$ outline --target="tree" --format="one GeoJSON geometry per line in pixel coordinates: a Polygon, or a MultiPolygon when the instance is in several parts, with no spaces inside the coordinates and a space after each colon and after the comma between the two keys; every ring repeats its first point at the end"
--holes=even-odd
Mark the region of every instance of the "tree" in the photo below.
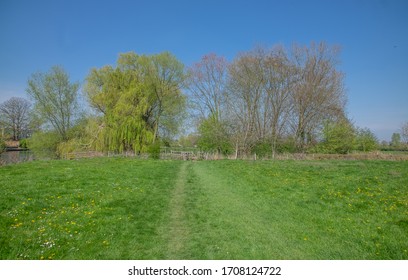
{"type": "Polygon", "coordinates": [[[296,79],[296,70],[283,47],[279,45],[271,49],[259,47],[249,52],[243,53],[236,58],[229,68],[229,103],[228,107],[230,115],[230,119],[240,124],[234,125],[236,132],[236,138],[240,144],[237,144],[247,153],[255,149],[259,151],[261,146],[263,151],[270,150],[273,158],[277,150],[278,140],[282,138],[288,124],[288,118],[292,108],[291,97],[296,79]]]}
{"type": "Polygon", "coordinates": [[[0,154],[5,150],[6,146],[6,144],[4,140],[2,135],[0,135],[0,154]]]}
{"type": "Polygon", "coordinates": [[[393,133],[392,136],[390,146],[391,144],[391,147],[399,149],[401,145],[401,137],[400,133],[393,133]]]}
{"type": "Polygon", "coordinates": [[[68,131],[74,124],[78,111],[78,95],[79,83],[71,83],[69,80],[69,76],[61,66],[53,66],[49,72],[45,73],[41,73],[39,72],[32,75],[28,82],[27,92],[33,101],[34,103],[34,111],[40,118],[44,124],[50,124],[55,130],[63,141],[68,140],[68,131]]]}
{"type": "Polygon", "coordinates": [[[19,140],[27,135],[28,131],[29,121],[30,108],[31,106],[30,102],[23,98],[13,97],[0,105],[0,126],[11,134],[14,141],[19,140]]]}
{"type": "Polygon", "coordinates": [[[44,158],[51,159],[59,157],[58,150],[58,146],[61,142],[61,137],[58,132],[54,130],[55,131],[38,131],[34,133],[28,140],[27,147],[35,154],[36,158],[44,158]]]}
{"type": "Polygon", "coordinates": [[[140,56],[131,51],[130,53],[120,54],[116,67],[106,66],[100,69],[93,69],[88,76],[84,90],[91,106],[97,110],[102,115],[100,136],[105,144],[104,149],[116,151],[132,150],[138,152],[145,151],[161,137],[171,137],[176,134],[179,126],[182,121],[181,117],[184,110],[185,98],[181,91],[181,87],[184,77],[182,64],[173,56],[169,52],[151,56],[140,56]]]}
{"type": "Polygon", "coordinates": [[[303,151],[316,137],[326,121],[336,121],[345,117],[345,94],[343,84],[343,74],[336,69],[339,51],[337,47],[330,47],[324,43],[317,44],[312,43],[310,47],[294,46],[289,54],[281,45],[270,49],[259,47],[249,52],[241,53],[231,64],[228,69],[228,90],[227,107],[228,119],[233,132],[229,134],[236,140],[236,148],[245,153],[251,152],[256,147],[266,150],[264,144],[269,143],[273,157],[278,148],[278,143],[292,134],[297,144],[298,150],[303,151]]]}
{"type": "Polygon", "coordinates": [[[274,158],[276,152],[279,138],[283,138],[283,133],[287,124],[289,115],[292,110],[292,105],[290,101],[290,98],[294,88],[296,80],[296,69],[290,61],[286,52],[282,46],[276,46],[275,48],[265,54],[263,60],[264,89],[266,94],[264,103],[266,108],[264,111],[264,118],[269,119],[270,120],[266,123],[270,129],[270,145],[272,152],[272,158],[274,158]]]}
{"type": "Polygon", "coordinates": [[[198,130],[200,137],[198,140],[198,146],[202,149],[207,151],[211,151],[224,154],[227,154],[231,152],[231,147],[230,138],[227,133],[227,129],[226,124],[219,120],[218,121],[216,116],[211,116],[208,118],[202,120],[199,126],[198,130]]]}
{"type": "Polygon", "coordinates": [[[292,98],[291,128],[295,136],[298,147],[302,152],[308,143],[310,143],[316,130],[321,126],[324,121],[344,117],[345,99],[343,80],[344,75],[336,69],[338,62],[339,48],[335,47],[330,47],[324,43],[315,44],[313,42],[309,48],[295,45],[292,50],[292,59],[297,70],[296,79],[296,84],[293,91],[292,98]]]}
{"type": "Polygon", "coordinates": [[[163,137],[165,136],[170,137],[176,133],[180,124],[181,123],[185,104],[185,97],[181,92],[181,88],[184,81],[184,65],[174,56],[168,52],[166,52],[143,58],[148,63],[142,64],[143,73],[148,86],[148,89],[151,93],[151,98],[150,102],[151,106],[150,110],[151,118],[151,125],[154,131],[153,142],[161,135],[163,137]]]}
{"type": "Polygon", "coordinates": [[[202,57],[201,61],[194,64],[187,71],[187,75],[185,84],[190,94],[190,103],[193,109],[193,113],[199,126],[198,128],[200,137],[198,143],[200,147],[206,150],[215,150],[219,152],[225,152],[227,134],[225,130],[226,116],[225,108],[226,104],[226,93],[228,64],[225,58],[217,56],[216,54],[209,54],[202,57]]]}
{"type": "Polygon", "coordinates": [[[252,149],[260,139],[264,139],[266,135],[268,118],[264,116],[265,103],[263,99],[265,97],[263,88],[264,84],[263,76],[262,61],[261,55],[256,51],[241,54],[235,59],[229,67],[228,99],[227,97],[229,118],[231,125],[232,131],[231,135],[234,137],[236,149],[236,156],[238,153],[238,149],[243,153],[250,153],[252,149]]]}
{"type": "Polygon", "coordinates": [[[408,143],[408,122],[407,122],[403,124],[401,128],[401,134],[402,138],[407,145],[408,143]]]}
{"type": "Polygon", "coordinates": [[[209,54],[202,57],[201,61],[194,64],[187,71],[186,86],[191,94],[190,99],[194,106],[194,108],[198,113],[200,118],[207,119],[210,115],[218,121],[222,119],[223,107],[225,106],[226,96],[227,76],[228,64],[225,58],[217,56],[216,54],[209,54]]]}
{"type": "Polygon", "coordinates": [[[378,140],[374,133],[372,132],[367,128],[357,128],[356,131],[356,139],[355,139],[357,151],[358,150],[365,152],[374,150],[378,148],[378,140]]]}
{"type": "Polygon", "coordinates": [[[199,139],[199,135],[195,133],[193,134],[185,135],[180,137],[178,141],[179,145],[180,145],[183,147],[191,148],[192,147],[196,147],[199,139]]]}
{"type": "Polygon", "coordinates": [[[355,130],[352,124],[348,119],[343,118],[336,121],[329,121],[329,120],[324,123],[322,131],[323,135],[323,140],[318,149],[323,152],[328,153],[334,153],[345,154],[350,152],[353,148],[355,137],[355,130]]]}

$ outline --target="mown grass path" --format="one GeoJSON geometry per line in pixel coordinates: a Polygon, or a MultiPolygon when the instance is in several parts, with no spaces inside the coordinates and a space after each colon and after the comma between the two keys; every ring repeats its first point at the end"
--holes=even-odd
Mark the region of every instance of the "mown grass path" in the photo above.
{"type": "Polygon", "coordinates": [[[194,234],[189,241],[190,251],[198,253],[194,258],[205,259],[259,259],[278,258],[282,257],[281,252],[285,246],[286,240],[285,236],[277,234],[278,223],[274,223],[274,216],[267,213],[272,209],[252,200],[248,192],[252,186],[245,186],[246,181],[234,176],[234,174],[227,175],[221,169],[222,173],[203,162],[191,166],[189,192],[190,205],[189,214],[190,225],[194,234]]]}

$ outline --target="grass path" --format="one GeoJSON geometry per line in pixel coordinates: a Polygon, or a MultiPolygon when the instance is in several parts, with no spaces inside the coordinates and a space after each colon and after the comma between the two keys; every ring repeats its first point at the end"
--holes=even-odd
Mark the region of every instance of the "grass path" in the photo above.
{"type": "Polygon", "coordinates": [[[273,221],[273,215],[266,213],[271,208],[260,204],[252,203],[250,194],[246,195],[246,181],[239,182],[232,176],[220,176],[217,170],[205,163],[193,164],[192,173],[193,179],[188,191],[197,193],[188,195],[190,198],[195,197],[195,201],[191,201],[190,222],[196,234],[190,240],[190,251],[201,252],[194,257],[202,259],[266,259],[272,256],[279,258],[281,249],[285,246],[285,237],[276,235],[277,225],[273,221]]]}
{"type": "Polygon", "coordinates": [[[406,241],[402,241],[406,235],[406,189],[403,184],[393,186],[403,178],[402,171],[394,171],[395,164],[387,162],[346,162],[342,163],[320,162],[286,162],[270,163],[232,162],[197,162],[188,167],[188,173],[185,204],[190,235],[186,242],[182,257],[192,259],[375,259],[407,259],[406,241]]]}
{"type": "Polygon", "coordinates": [[[169,237],[167,255],[167,259],[178,259],[185,243],[188,237],[188,228],[185,221],[185,212],[184,205],[186,193],[185,188],[186,187],[187,169],[188,162],[183,162],[180,168],[174,188],[171,194],[171,198],[169,204],[169,237]]]}
{"type": "Polygon", "coordinates": [[[408,162],[368,161],[170,161],[139,160],[124,158],[99,158],[79,161],[39,161],[0,168],[0,259],[369,259],[408,259],[408,162]]]}

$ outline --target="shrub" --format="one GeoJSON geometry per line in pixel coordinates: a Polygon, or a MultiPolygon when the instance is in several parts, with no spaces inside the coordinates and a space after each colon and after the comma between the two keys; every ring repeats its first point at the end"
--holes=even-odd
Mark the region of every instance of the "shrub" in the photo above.
{"type": "Polygon", "coordinates": [[[31,138],[27,142],[27,147],[34,153],[37,158],[58,158],[57,147],[61,140],[59,135],[55,132],[51,131],[46,132],[37,132],[33,134],[31,138]]]}
{"type": "Polygon", "coordinates": [[[27,149],[27,139],[21,139],[19,142],[19,146],[20,148],[27,149]]]}
{"type": "Polygon", "coordinates": [[[322,131],[323,135],[323,141],[315,147],[315,152],[329,153],[346,154],[352,151],[355,138],[355,130],[352,124],[346,119],[343,119],[336,122],[331,122],[329,121],[325,123],[322,131]]]}
{"type": "Polygon", "coordinates": [[[148,149],[149,156],[154,159],[159,159],[160,157],[160,143],[161,142],[157,141],[155,143],[150,145],[148,149]]]}
{"type": "Polygon", "coordinates": [[[230,154],[233,150],[229,137],[227,133],[227,123],[217,120],[215,116],[210,116],[210,117],[202,121],[198,127],[199,137],[197,141],[197,144],[202,150],[221,153],[225,155],[230,154]]]}
{"type": "Polygon", "coordinates": [[[278,140],[277,147],[277,152],[280,153],[295,153],[297,150],[295,139],[291,137],[289,137],[282,139],[278,140]]]}
{"type": "Polygon", "coordinates": [[[6,146],[4,139],[0,137],[0,153],[1,153],[5,150],[6,146]]]}
{"type": "Polygon", "coordinates": [[[81,139],[75,138],[59,143],[56,148],[56,153],[58,157],[62,158],[69,153],[78,152],[84,151],[85,150],[81,144],[81,139]]]}
{"type": "Polygon", "coordinates": [[[252,149],[252,153],[253,153],[260,157],[266,157],[271,155],[272,153],[272,151],[271,144],[267,142],[260,142],[255,145],[256,146],[252,149]]]}
{"type": "Polygon", "coordinates": [[[356,148],[357,150],[365,152],[374,150],[378,149],[378,140],[374,134],[367,128],[363,128],[365,129],[357,129],[356,138],[355,140],[356,144],[356,148]]]}

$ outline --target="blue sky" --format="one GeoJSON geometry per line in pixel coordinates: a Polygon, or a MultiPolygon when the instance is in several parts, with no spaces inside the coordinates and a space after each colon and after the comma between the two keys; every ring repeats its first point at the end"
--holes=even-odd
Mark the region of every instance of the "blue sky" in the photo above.
{"type": "Polygon", "coordinates": [[[397,132],[401,125],[408,120],[408,1],[375,0],[301,1],[270,0],[230,1],[217,0],[195,1],[156,1],[152,0],[140,1],[75,1],[44,1],[0,0],[0,103],[14,96],[26,97],[25,91],[28,77],[36,71],[48,71],[52,65],[62,65],[74,81],[82,82],[91,68],[115,63],[119,53],[131,51],[142,54],[150,54],[169,50],[187,66],[197,61],[205,54],[213,52],[230,60],[240,52],[249,50],[257,45],[283,44],[288,47],[293,43],[308,44],[312,41],[324,41],[342,46],[340,69],[346,74],[345,85],[347,89],[348,103],[347,109],[349,117],[360,127],[368,127],[382,140],[390,140],[392,132],[397,132]]]}

